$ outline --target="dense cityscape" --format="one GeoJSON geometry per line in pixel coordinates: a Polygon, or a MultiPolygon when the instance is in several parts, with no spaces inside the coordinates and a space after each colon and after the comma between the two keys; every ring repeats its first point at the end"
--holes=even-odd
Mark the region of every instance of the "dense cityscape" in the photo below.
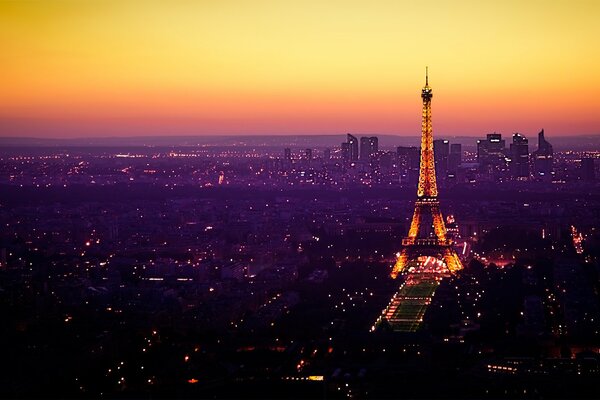
{"type": "MultiPolygon", "coordinates": [[[[552,149],[553,136],[541,130],[534,141],[517,132],[508,138],[496,132],[463,144],[444,139],[434,140],[435,168],[446,229],[464,269],[414,286],[410,274],[389,278],[411,223],[420,167],[419,144],[396,146],[388,136],[383,147],[376,136],[347,135],[330,138],[331,144],[301,147],[284,141],[278,145],[227,145],[140,146],[6,145],[0,151],[0,304],[4,318],[0,345],[8,366],[1,378],[3,397],[59,397],[132,398],[169,397],[222,398],[399,398],[467,398],[526,398],[597,397],[600,372],[600,231],[599,150],[552,149]],[[390,316],[408,300],[415,319],[398,326],[390,316]]],[[[440,266],[432,258],[425,262],[432,271],[440,266]]]]}
{"type": "Polygon", "coordinates": [[[0,2],[0,350],[4,366],[0,378],[0,399],[374,399],[457,400],[600,399],[600,78],[600,1],[349,0],[204,0],[13,0],[0,2]]]}

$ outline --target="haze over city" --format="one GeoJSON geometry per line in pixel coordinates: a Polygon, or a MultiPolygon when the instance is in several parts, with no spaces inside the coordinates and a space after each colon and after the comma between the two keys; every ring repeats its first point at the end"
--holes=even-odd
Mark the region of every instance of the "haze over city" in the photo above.
{"type": "Polygon", "coordinates": [[[172,1],[68,1],[6,2],[0,3],[0,87],[0,136],[61,137],[163,135],[342,134],[346,132],[419,136],[421,123],[413,117],[420,107],[411,95],[420,87],[425,65],[429,65],[438,103],[434,129],[439,134],[478,136],[490,132],[535,134],[542,127],[556,136],[598,134],[600,101],[600,54],[597,50],[600,4],[596,1],[440,1],[406,2],[386,0],[374,1],[172,1]]]}

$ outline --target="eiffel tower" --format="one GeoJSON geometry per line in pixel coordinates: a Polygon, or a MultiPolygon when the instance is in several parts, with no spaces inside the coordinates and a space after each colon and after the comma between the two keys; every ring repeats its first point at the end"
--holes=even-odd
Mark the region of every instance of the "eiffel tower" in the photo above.
{"type": "Polygon", "coordinates": [[[432,89],[428,86],[428,72],[426,68],[426,83],[422,90],[421,96],[423,101],[422,114],[422,129],[420,163],[420,171],[414,212],[408,235],[402,242],[402,247],[392,271],[391,276],[395,278],[406,269],[409,263],[421,256],[432,256],[443,260],[448,270],[453,273],[462,269],[462,265],[453,247],[453,243],[448,237],[443,217],[441,213],[435,172],[431,110],[432,89]],[[433,235],[423,235],[423,221],[425,216],[430,216],[433,227],[433,235]]]}

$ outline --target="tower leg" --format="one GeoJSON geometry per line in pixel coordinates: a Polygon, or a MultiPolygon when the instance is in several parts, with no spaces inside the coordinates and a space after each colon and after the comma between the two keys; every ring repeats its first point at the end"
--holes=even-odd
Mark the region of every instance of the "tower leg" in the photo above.
{"type": "Polygon", "coordinates": [[[446,241],[446,233],[447,233],[443,217],[438,204],[433,204],[435,205],[431,205],[430,210],[432,217],[434,227],[434,231],[437,238],[441,241],[446,241]]]}
{"type": "Polygon", "coordinates": [[[409,231],[408,237],[412,239],[416,239],[417,236],[420,228],[421,223],[422,213],[421,206],[417,203],[415,206],[414,212],[409,231]]]}
{"type": "Polygon", "coordinates": [[[409,256],[407,248],[403,248],[400,253],[394,266],[391,273],[391,277],[395,279],[406,267],[408,263],[409,256]]]}
{"type": "Polygon", "coordinates": [[[443,259],[448,269],[451,273],[455,273],[463,268],[462,264],[457,254],[453,248],[445,247],[443,255],[443,259]]]}

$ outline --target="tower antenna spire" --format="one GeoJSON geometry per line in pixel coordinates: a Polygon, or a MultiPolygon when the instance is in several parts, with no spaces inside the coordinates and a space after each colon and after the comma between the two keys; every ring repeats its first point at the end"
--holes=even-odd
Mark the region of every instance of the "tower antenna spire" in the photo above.
{"type": "Polygon", "coordinates": [[[428,66],[426,66],[426,86],[428,86],[428,66]]]}

